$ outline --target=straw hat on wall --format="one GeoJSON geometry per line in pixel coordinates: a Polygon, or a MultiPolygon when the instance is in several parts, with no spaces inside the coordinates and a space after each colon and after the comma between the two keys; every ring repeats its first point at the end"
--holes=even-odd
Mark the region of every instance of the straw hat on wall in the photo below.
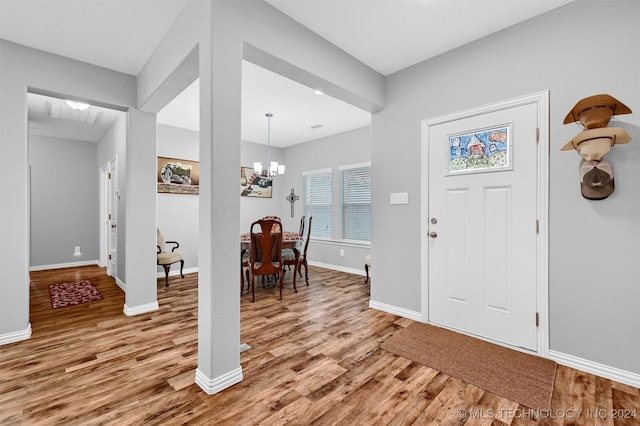
{"type": "Polygon", "coordinates": [[[618,144],[626,144],[630,142],[631,137],[624,129],[616,127],[602,127],[583,131],[577,135],[560,149],[564,151],[575,149],[586,161],[595,160],[600,160],[606,154],[607,154],[612,146],[618,144]]]}

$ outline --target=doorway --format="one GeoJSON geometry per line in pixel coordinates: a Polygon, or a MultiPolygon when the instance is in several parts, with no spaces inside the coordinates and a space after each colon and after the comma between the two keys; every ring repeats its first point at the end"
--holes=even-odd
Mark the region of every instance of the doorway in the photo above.
{"type": "Polygon", "coordinates": [[[46,93],[30,89],[27,93],[28,111],[28,133],[29,189],[30,203],[28,212],[30,224],[30,270],[54,269],[95,264],[104,266],[100,238],[102,231],[100,204],[101,190],[99,166],[115,156],[115,147],[112,151],[108,146],[115,145],[115,139],[124,147],[125,118],[122,111],[95,105],[88,105],[83,109],[76,109],[66,102],[64,95],[46,93]],[[120,123],[121,134],[116,134],[113,128],[116,123],[120,123]]]}
{"type": "Polygon", "coordinates": [[[548,114],[548,91],[423,121],[423,167],[422,264],[423,317],[425,321],[521,350],[542,355],[548,353],[546,247],[548,156],[547,120],[548,114]]]}

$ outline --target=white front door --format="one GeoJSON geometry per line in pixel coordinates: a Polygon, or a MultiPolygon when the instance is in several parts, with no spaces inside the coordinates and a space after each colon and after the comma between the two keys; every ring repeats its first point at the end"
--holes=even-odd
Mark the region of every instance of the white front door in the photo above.
{"type": "Polygon", "coordinates": [[[529,103],[434,124],[427,127],[428,200],[427,235],[428,255],[428,314],[429,322],[513,346],[537,352],[537,252],[538,230],[537,214],[538,192],[538,148],[537,144],[538,118],[538,104],[529,103]]]}

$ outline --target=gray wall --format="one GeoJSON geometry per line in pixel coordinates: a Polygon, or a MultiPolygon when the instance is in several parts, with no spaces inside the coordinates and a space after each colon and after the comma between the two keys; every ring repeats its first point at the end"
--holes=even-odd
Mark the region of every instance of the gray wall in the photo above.
{"type": "Polygon", "coordinates": [[[634,0],[604,1],[579,1],[389,76],[386,80],[386,108],[373,116],[373,183],[374,187],[373,244],[376,278],[372,284],[372,300],[416,312],[420,311],[420,218],[421,120],[542,90],[550,89],[550,251],[549,268],[550,316],[550,348],[555,351],[640,374],[640,309],[639,243],[640,205],[636,183],[640,180],[640,94],[638,74],[640,67],[640,3],[634,0]],[[560,147],[580,130],[574,125],[562,125],[563,118],[579,99],[598,93],[609,93],[629,106],[635,113],[618,117],[615,125],[626,128],[634,139],[630,144],[614,147],[607,157],[615,169],[616,190],[612,196],[600,202],[588,201],[580,196],[578,169],[580,158],[575,152],[559,152],[560,147]],[[408,191],[410,204],[406,206],[388,206],[389,192],[408,191]],[[402,271],[402,279],[397,279],[398,271],[402,271]]]}
{"type": "Polygon", "coordinates": [[[333,224],[333,237],[331,241],[311,241],[308,253],[309,262],[352,272],[363,272],[364,258],[370,251],[369,245],[346,244],[339,241],[342,237],[341,216],[340,207],[341,199],[340,176],[338,166],[367,162],[371,162],[371,128],[367,126],[361,128],[297,145],[292,146],[285,149],[285,158],[287,169],[284,181],[287,195],[292,187],[301,198],[295,204],[295,218],[290,218],[290,204],[283,197],[282,218],[285,228],[293,230],[298,229],[300,218],[304,213],[303,194],[303,172],[327,168],[331,168],[333,172],[333,224]],[[344,256],[340,256],[340,250],[344,250],[344,256]]]}
{"type": "Polygon", "coordinates": [[[97,151],[97,144],[88,142],[55,138],[36,135],[29,135],[29,159],[31,170],[31,267],[97,261],[99,257],[98,197],[98,172],[96,167],[97,151]],[[74,256],[74,246],[80,246],[81,256],[74,256]]]}
{"type": "MultiPolygon", "coordinates": [[[[183,252],[186,269],[197,268],[198,264],[198,216],[199,196],[186,194],[157,193],[157,225],[167,240],[174,240],[180,243],[178,250],[183,252]]],[[[192,130],[163,125],[158,125],[158,156],[195,161],[199,161],[199,133],[192,130]]],[[[175,264],[172,268],[172,273],[177,273],[179,269],[175,264]]],[[[164,274],[163,269],[158,267],[158,272],[164,274]]]]}

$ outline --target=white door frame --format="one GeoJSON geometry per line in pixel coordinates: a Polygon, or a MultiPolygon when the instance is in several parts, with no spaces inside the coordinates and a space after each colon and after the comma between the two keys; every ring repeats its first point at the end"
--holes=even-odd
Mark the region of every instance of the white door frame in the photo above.
{"type": "Polygon", "coordinates": [[[99,228],[100,234],[99,253],[99,267],[107,267],[107,255],[105,247],[107,247],[107,232],[105,224],[107,220],[106,212],[107,208],[107,199],[108,193],[106,179],[106,175],[109,170],[110,161],[108,161],[100,167],[99,172],[100,203],[99,208],[99,228]]]}
{"type": "Polygon", "coordinates": [[[549,183],[549,91],[545,90],[527,95],[428,119],[422,120],[421,155],[421,271],[421,303],[422,319],[423,323],[429,323],[429,302],[428,298],[429,282],[429,248],[428,239],[429,225],[428,220],[430,216],[428,209],[429,191],[428,172],[429,156],[429,128],[436,125],[524,105],[537,104],[539,137],[537,149],[538,158],[537,169],[537,214],[539,226],[539,231],[537,245],[537,310],[539,317],[537,332],[537,355],[545,357],[549,357],[549,323],[548,300],[548,219],[549,183]]]}
{"type": "MultiPolygon", "coordinates": [[[[99,266],[107,268],[107,274],[112,276],[117,282],[116,271],[111,271],[113,274],[110,274],[109,267],[109,260],[108,256],[109,252],[110,236],[110,224],[108,216],[109,200],[110,193],[109,188],[109,184],[107,174],[114,172],[114,168],[117,167],[117,155],[114,158],[104,163],[99,169],[100,189],[100,210],[99,214],[100,232],[100,243],[99,266]]],[[[117,201],[117,197],[114,195],[113,199],[117,201]]],[[[117,210],[117,205],[115,207],[117,210]]]]}

